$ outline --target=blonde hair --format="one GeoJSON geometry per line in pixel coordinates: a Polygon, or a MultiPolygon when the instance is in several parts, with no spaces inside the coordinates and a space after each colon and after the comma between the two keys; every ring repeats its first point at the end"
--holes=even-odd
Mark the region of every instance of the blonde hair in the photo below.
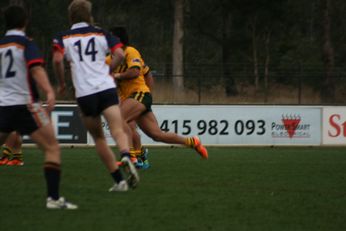
{"type": "Polygon", "coordinates": [[[83,22],[92,23],[93,19],[92,14],[92,4],[90,1],[84,0],[73,0],[70,4],[68,8],[69,17],[71,24],[74,24],[79,22],[83,22]]]}

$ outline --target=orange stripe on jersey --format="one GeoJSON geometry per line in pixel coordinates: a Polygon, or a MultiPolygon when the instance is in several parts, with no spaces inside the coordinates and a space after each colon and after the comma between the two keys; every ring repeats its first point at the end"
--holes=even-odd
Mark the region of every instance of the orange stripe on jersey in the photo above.
{"type": "Polygon", "coordinates": [[[88,33],[82,34],[77,34],[67,35],[63,36],[63,39],[66,39],[76,37],[81,37],[96,36],[104,36],[104,34],[103,33],[99,33],[92,32],[88,33]]]}
{"type": "Polygon", "coordinates": [[[4,48],[14,46],[20,49],[24,50],[24,46],[20,44],[12,42],[11,43],[7,43],[7,44],[0,45],[0,48],[4,48]]]}

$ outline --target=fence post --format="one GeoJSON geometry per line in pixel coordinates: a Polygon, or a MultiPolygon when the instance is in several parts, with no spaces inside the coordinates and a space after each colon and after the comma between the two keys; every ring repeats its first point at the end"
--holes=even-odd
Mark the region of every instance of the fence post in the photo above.
{"type": "Polygon", "coordinates": [[[302,76],[303,78],[301,64],[299,64],[299,68],[298,79],[299,77],[298,82],[298,104],[301,105],[302,89],[302,76]]]}
{"type": "Polygon", "coordinates": [[[201,102],[201,75],[198,75],[198,103],[200,106],[201,102]]]}

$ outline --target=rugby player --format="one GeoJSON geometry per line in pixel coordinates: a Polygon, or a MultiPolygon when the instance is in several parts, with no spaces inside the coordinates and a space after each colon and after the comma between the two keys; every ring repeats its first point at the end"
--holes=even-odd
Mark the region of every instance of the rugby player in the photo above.
{"type": "Polygon", "coordinates": [[[0,41],[0,145],[2,145],[13,131],[19,132],[21,135],[28,134],[43,152],[45,156],[44,161],[44,174],[47,186],[47,194],[46,207],[49,209],[77,209],[78,206],[66,201],[59,193],[61,166],[61,155],[60,150],[48,113],[53,110],[55,103],[55,93],[49,81],[45,70],[42,65],[43,59],[35,43],[25,35],[25,31],[28,21],[27,14],[23,7],[17,6],[9,6],[5,12],[5,26],[7,31],[4,37],[0,41]],[[43,108],[39,99],[38,87],[45,94],[47,107],[43,108]]]}
{"type": "MultiPolygon", "coordinates": [[[[134,47],[130,46],[127,32],[124,27],[115,27],[111,29],[111,33],[119,38],[122,43],[126,58],[125,62],[115,69],[113,76],[117,83],[119,92],[121,99],[121,104],[120,106],[123,117],[127,123],[134,121],[136,121],[138,125],[144,133],[153,139],[154,141],[172,144],[181,144],[195,149],[200,156],[204,159],[208,159],[208,151],[202,144],[200,140],[197,136],[189,137],[183,137],[171,132],[163,132],[160,128],[154,114],[151,109],[152,103],[152,96],[143,76],[143,72],[144,62],[139,52],[134,47]]],[[[128,126],[125,130],[131,138],[131,130],[128,126]]],[[[128,142],[132,145],[132,139],[128,142]]]]}
{"type": "Polygon", "coordinates": [[[128,138],[123,129],[124,124],[118,104],[118,97],[116,91],[116,85],[110,74],[110,68],[113,69],[121,63],[124,57],[121,42],[113,36],[100,28],[92,26],[93,17],[91,13],[92,9],[92,5],[89,1],[83,0],[75,0],[70,3],[68,9],[70,22],[72,25],[70,29],[57,35],[53,41],[53,64],[54,70],[59,79],[60,87],[60,92],[63,93],[65,88],[64,63],[64,56],[70,64],[73,84],[74,85],[77,102],[81,112],[81,118],[85,126],[90,133],[94,141],[97,153],[113,178],[114,184],[108,191],[128,191],[129,186],[133,188],[137,186],[139,179],[138,173],[130,160],[128,138]],[[102,114],[109,126],[112,137],[116,142],[122,157],[121,160],[130,176],[124,176],[116,163],[115,155],[107,144],[101,125],[101,116],[102,114]],[[105,63],[106,53],[111,52],[113,59],[110,67],[105,63]]]}

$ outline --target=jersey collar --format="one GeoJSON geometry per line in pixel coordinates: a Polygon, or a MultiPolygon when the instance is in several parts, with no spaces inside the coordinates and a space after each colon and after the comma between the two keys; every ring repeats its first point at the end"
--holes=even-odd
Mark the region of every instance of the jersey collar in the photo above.
{"type": "Polygon", "coordinates": [[[73,24],[71,28],[72,29],[76,29],[86,27],[90,26],[89,25],[89,24],[85,22],[78,22],[80,23],[73,24]]]}
{"type": "Polygon", "coordinates": [[[25,32],[21,31],[22,30],[13,29],[12,30],[8,30],[5,35],[6,36],[14,35],[25,36],[25,32]]]}

